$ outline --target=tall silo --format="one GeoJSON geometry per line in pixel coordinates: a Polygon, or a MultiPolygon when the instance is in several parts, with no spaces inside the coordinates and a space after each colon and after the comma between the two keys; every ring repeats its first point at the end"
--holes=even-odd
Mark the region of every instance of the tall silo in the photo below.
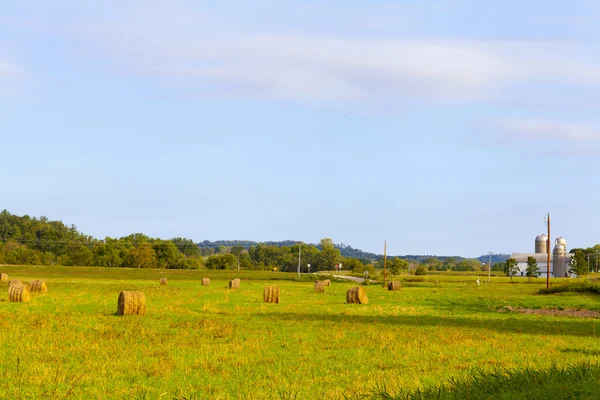
{"type": "Polygon", "coordinates": [[[542,254],[546,253],[548,248],[548,236],[545,234],[541,234],[536,237],[535,242],[535,253],[542,254]]]}
{"type": "Polygon", "coordinates": [[[566,275],[566,266],[565,259],[566,249],[564,245],[560,243],[557,238],[556,243],[553,252],[553,269],[555,278],[564,278],[566,275]]]}

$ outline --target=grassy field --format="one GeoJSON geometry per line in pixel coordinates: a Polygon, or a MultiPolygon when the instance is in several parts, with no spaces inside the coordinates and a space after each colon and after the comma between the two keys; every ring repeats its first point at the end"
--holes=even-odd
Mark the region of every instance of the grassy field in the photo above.
{"type": "MultiPolygon", "coordinates": [[[[582,293],[537,294],[544,281],[511,283],[507,277],[492,277],[492,283],[475,286],[472,277],[447,276],[406,277],[402,291],[390,292],[377,285],[368,286],[369,305],[345,305],[345,291],[355,284],[335,281],[324,293],[314,293],[312,282],[295,280],[295,274],[262,272],[202,271],[2,266],[0,271],[22,280],[46,279],[50,291],[36,295],[26,304],[8,302],[6,293],[0,301],[0,398],[206,399],[249,399],[264,398],[289,399],[377,397],[382,388],[390,395],[414,392],[454,380],[467,379],[477,371],[502,369],[539,371],[556,366],[594,362],[600,357],[599,328],[597,319],[506,313],[504,306],[540,309],[553,307],[600,310],[597,295],[582,293]],[[140,290],[146,294],[147,312],[145,316],[116,317],[117,297],[121,290],[140,290]],[[263,286],[273,284],[281,286],[281,304],[265,304],[262,300],[263,286]],[[241,289],[228,290],[228,279],[242,277],[241,289]],[[201,277],[211,277],[211,286],[200,286],[201,277]],[[169,285],[159,286],[159,277],[168,277],[169,285]]],[[[5,293],[7,284],[2,281],[0,288],[5,293]]]]}

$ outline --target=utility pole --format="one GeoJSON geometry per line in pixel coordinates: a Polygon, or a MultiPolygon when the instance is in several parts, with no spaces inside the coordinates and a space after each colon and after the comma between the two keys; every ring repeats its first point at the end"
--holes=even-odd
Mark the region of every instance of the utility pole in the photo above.
{"type": "Polygon", "coordinates": [[[298,262],[298,278],[300,278],[301,261],[301,241],[299,244],[298,262]]]}
{"type": "Polygon", "coordinates": [[[384,243],[384,287],[386,283],[386,268],[387,256],[386,252],[387,248],[387,240],[385,240],[384,243]]]}
{"type": "Polygon", "coordinates": [[[551,246],[550,235],[551,227],[550,223],[551,223],[550,219],[550,215],[548,212],[547,219],[548,238],[547,241],[547,289],[549,289],[549,285],[550,265],[550,250],[551,246]]]}
{"type": "Polygon", "coordinates": [[[491,268],[492,264],[491,263],[492,253],[490,250],[489,254],[489,258],[488,275],[488,283],[492,282],[491,281],[491,268]]]}

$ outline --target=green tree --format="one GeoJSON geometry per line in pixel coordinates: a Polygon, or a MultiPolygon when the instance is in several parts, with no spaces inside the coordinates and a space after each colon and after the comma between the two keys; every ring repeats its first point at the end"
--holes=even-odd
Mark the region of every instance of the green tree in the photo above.
{"type": "Polygon", "coordinates": [[[287,262],[289,262],[284,270],[284,271],[293,272],[297,271],[298,265],[298,255],[299,247],[300,245],[301,259],[301,264],[303,269],[307,267],[309,263],[311,266],[311,271],[316,271],[318,261],[318,257],[320,253],[319,249],[316,246],[302,243],[303,244],[295,244],[290,247],[290,257],[287,262]]]}
{"type": "Polygon", "coordinates": [[[424,266],[423,265],[419,265],[416,270],[415,273],[415,275],[426,275],[426,270],[424,266]]]}
{"type": "Polygon", "coordinates": [[[510,259],[506,261],[506,268],[504,271],[506,275],[511,277],[511,282],[513,277],[518,271],[519,271],[517,259],[511,258],[510,259]]]}
{"type": "Polygon", "coordinates": [[[528,277],[529,281],[531,281],[533,277],[537,277],[540,271],[536,261],[535,257],[531,256],[529,256],[527,261],[526,276],[528,277]]]}
{"type": "Polygon", "coordinates": [[[438,259],[434,257],[429,257],[422,262],[427,266],[429,270],[441,270],[442,268],[443,263],[438,259]]]}
{"type": "Polygon", "coordinates": [[[179,250],[177,246],[171,241],[156,240],[153,245],[153,248],[156,254],[158,267],[161,268],[167,268],[171,269],[180,267],[179,263],[180,264],[184,258],[184,256],[179,250]]]}
{"type": "Polygon", "coordinates": [[[481,262],[475,259],[464,259],[462,260],[461,260],[455,265],[454,270],[459,271],[480,271],[481,269],[481,262]]]}
{"type": "Polygon", "coordinates": [[[364,272],[365,266],[361,261],[355,258],[343,258],[342,263],[344,268],[352,271],[357,273],[361,273],[364,272]]]}
{"type": "Polygon", "coordinates": [[[575,249],[571,251],[574,255],[570,263],[569,268],[569,272],[576,275],[578,278],[584,275],[589,272],[586,258],[584,249],[575,249]]]}
{"type": "Polygon", "coordinates": [[[237,264],[237,260],[235,256],[231,254],[226,253],[224,254],[217,254],[209,257],[205,264],[208,269],[220,269],[222,270],[227,269],[231,269],[229,270],[235,269],[237,264]]]}
{"type": "MultiPolygon", "coordinates": [[[[345,269],[347,267],[352,267],[352,271],[353,273],[364,274],[365,270],[369,272],[369,276],[374,276],[375,274],[375,269],[374,265],[370,263],[366,265],[362,263],[355,263],[352,261],[348,264],[347,261],[343,264],[345,269]]],[[[350,260],[355,260],[356,259],[352,259],[350,260]]]]}
{"type": "Polygon", "coordinates": [[[93,257],[92,265],[102,267],[121,267],[123,262],[121,255],[121,247],[118,241],[106,237],[103,243],[96,243],[92,249],[93,257]]]}
{"type": "Polygon", "coordinates": [[[506,268],[506,262],[497,262],[492,265],[492,271],[500,272],[504,272],[506,268]]]}
{"type": "Polygon", "coordinates": [[[288,257],[290,251],[290,247],[285,247],[269,246],[261,244],[250,248],[248,250],[251,260],[257,265],[262,265],[266,269],[270,270],[275,267],[282,269],[286,263],[290,261],[288,257]]]}
{"type": "Polygon", "coordinates": [[[396,257],[390,264],[390,268],[393,275],[397,275],[401,274],[402,270],[407,269],[408,269],[409,265],[409,262],[403,259],[396,257]]]}
{"type": "Polygon", "coordinates": [[[332,240],[328,238],[323,238],[320,243],[320,252],[315,270],[315,271],[322,270],[332,270],[336,264],[338,264],[341,260],[341,255],[340,250],[334,247],[332,240]]]}
{"type": "Polygon", "coordinates": [[[189,257],[194,256],[200,256],[201,254],[199,246],[195,242],[190,239],[176,237],[171,240],[182,254],[189,257]]]}
{"type": "Polygon", "coordinates": [[[214,254],[215,253],[215,249],[211,247],[202,247],[201,249],[200,247],[200,252],[201,256],[210,256],[214,254]]]}
{"type": "Polygon", "coordinates": [[[125,265],[126,267],[139,268],[157,268],[157,258],[155,253],[152,247],[149,243],[143,243],[136,247],[131,247],[128,252],[125,265]]]}
{"type": "Polygon", "coordinates": [[[238,272],[240,269],[240,258],[243,253],[245,250],[246,249],[242,246],[238,245],[235,245],[231,247],[230,253],[236,257],[237,262],[237,266],[238,272]]]}
{"type": "Polygon", "coordinates": [[[455,268],[458,262],[455,257],[448,257],[443,263],[441,268],[446,271],[449,270],[455,270],[455,268]]]}

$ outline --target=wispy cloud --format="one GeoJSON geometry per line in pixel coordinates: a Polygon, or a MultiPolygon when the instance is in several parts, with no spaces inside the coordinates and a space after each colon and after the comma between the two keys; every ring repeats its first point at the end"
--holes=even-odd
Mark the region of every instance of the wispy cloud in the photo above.
{"type": "Polygon", "coordinates": [[[573,145],[587,145],[592,143],[596,144],[600,143],[600,128],[595,126],[582,123],[567,122],[539,119],[511,119],[498,122],[498,125],[505,137],[522,140],[535,141],[558,141],[573,145]]]}
{"type": "Polygon", "coordinates": [[[600,85],[600,60],[585,60],[579,55],[585,51],[569,43],[516,41],[512,42],[433,40],[368,40],[314,36],[261,35],[243,34],[223,36],[179,28],[174,30],[147,29],[143,26],[126,24],[98,26],[95,35],[119,65],[128,67],[129,71],[167,79],[180,80],[208,93],[296,100],[326,100],[369,101],[392,98],[421,98],[443,100],[465,100],[486,98],[493,95],[495,91],[522,82],[555,84],[566,83],[577,85],[600,85]]]}

